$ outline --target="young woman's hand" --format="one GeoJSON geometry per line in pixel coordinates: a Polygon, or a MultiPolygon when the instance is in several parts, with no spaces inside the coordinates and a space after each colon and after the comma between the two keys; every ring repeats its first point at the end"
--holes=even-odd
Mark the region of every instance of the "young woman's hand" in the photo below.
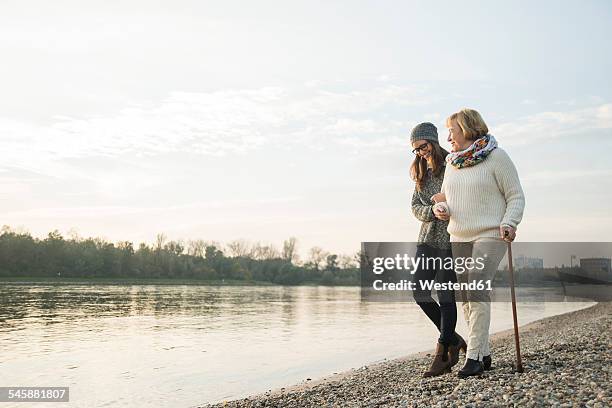
{"type": "Polygon", "coordinates": [[[445,202],[446,200],[445,194],[440,192],[441,193],[434,194],[431,198],[431,200],[435,203],[441,202],[445,202]]]}
{"type": "Polygon", "coordinates": [[[444,211],[444,212],[439,209],[438,207],[434,207],[433,212],[435,217],[443,221],[447,221],[450,219],[450,215],[448,212],[444,211]]]}
{"type": "Polygon", "coordinates": [[[500,230],[501,238],[508,242],[513,242],[516,237],[516,229],[510,226],[505,225],[501,225],[503,226],[500,226],[500,230]]]}

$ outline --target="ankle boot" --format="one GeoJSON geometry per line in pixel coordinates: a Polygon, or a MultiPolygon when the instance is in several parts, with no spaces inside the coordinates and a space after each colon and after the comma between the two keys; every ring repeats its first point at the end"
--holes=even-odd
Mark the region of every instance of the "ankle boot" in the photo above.
{"type": "Polygon", "coordinates": [[[457,364],[459,360],[459,354],[462,349],[465,354],[467,351],[467,345],[464,339],[459,335],[455,332],[456,339],[458,340],[457,344],[449,346],[449,351],[450,365],[451,367],[457,364]]]}
{"type": "Polygon", "coordinates": [[[485,371],[488,371],[492,369],[492,360],[490,355],[488,355],[483,357],[483,367],[485,371]]]}
{"type": "Polygon", "coordinates": [[[458,373],[459,378],[465,378],[471,376],[480,375],[484,369],[482,364],[480,361],[471,359],[468,358],[464,366],[458,373]]]}
{"type": "Polygon", "coordinates": [[[436,353],[430,367],[428,371],[423,374],[423,377],[429,377],[436,376],[450,372],[450,361],[448,353],[449,345],[445,343],[437,343],[436,353]]]}

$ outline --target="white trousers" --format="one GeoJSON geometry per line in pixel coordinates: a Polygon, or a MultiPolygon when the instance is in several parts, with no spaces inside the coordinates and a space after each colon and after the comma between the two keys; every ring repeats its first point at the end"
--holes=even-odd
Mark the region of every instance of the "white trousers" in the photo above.
{"type": "MultiPolygon", "coordinates": [[[[491,316],[490,291],[486,290],[461,291],[460,297],[463,301],[462,308],[468,329],[466,358],[482,361],[483,356],[491,355],[489,343],[489,332],[491,316]]],[[[475,263],[461,273],[456,269],[458,282],[469,282],[482,280],[486,286],[486,281],[490,280],[492,285],[498,267],[506,252],[507,243],[501,239],[493,238],[484,238],[472,242],[462,243],[452,242],[453,257],[466,259],[470,257],[477,261],[480,257],[481,263],[475,263]]],[[[455,259],[456,265],[460,264],[461,260],[455,259]]]]}

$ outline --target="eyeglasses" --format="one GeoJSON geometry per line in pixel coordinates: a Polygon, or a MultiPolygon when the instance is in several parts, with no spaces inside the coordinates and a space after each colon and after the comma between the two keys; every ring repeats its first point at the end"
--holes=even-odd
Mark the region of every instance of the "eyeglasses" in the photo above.
{"type": "Polygon", "coordinates": [[[412,150],[412,153],[416,155],[417,154],[422,150],[423,150],[427,147],[429,143],[427,142],[426,142],[412,150]]]}

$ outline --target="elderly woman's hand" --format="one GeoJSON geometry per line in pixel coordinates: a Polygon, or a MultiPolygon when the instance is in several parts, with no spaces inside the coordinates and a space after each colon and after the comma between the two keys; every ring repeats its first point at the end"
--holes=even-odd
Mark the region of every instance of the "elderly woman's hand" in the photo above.
{"type": "Polygon", "coordinates": [[[501,238],[508,242],[513,242],[516,237],[516,229],[510,226],[506,225],[502,225],[501,224],[500,229],[501,238]]]}

